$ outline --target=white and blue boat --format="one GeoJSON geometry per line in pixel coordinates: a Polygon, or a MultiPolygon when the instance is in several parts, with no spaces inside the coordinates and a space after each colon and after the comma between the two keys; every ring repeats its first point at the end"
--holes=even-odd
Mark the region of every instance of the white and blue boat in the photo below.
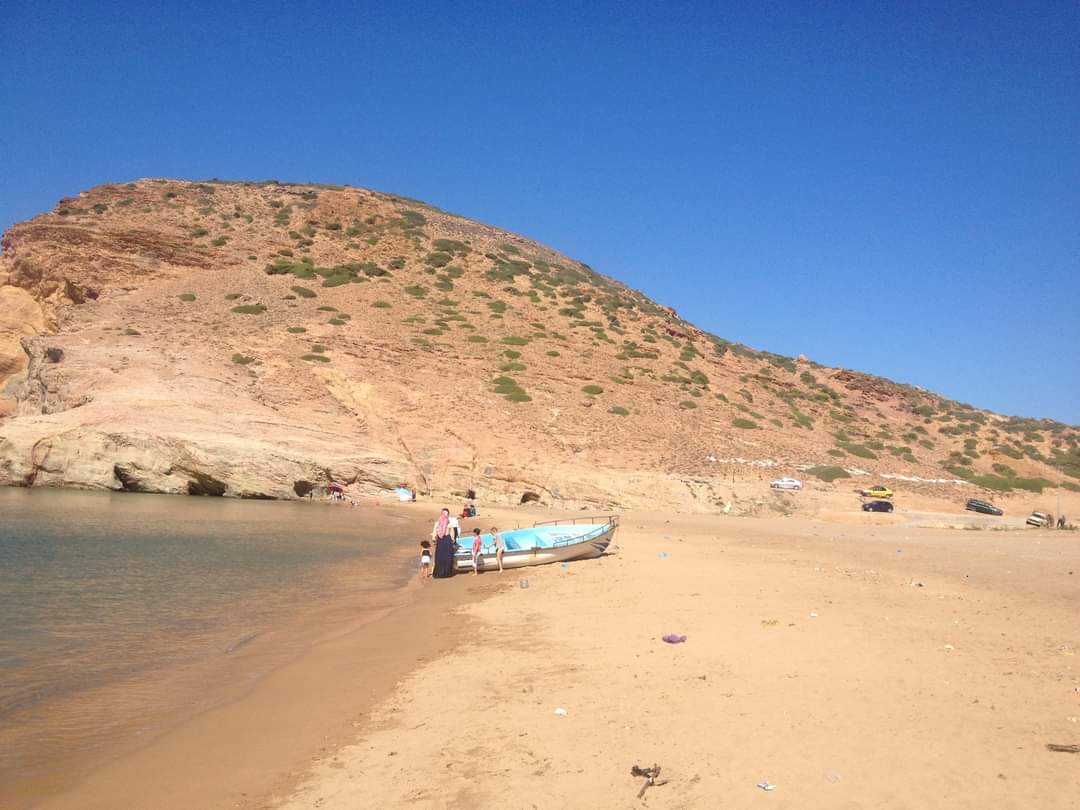
{"type": "MultiPolygon", "coordinates": [[[[607,551],[618,525],[618,516],[605,516],[536,523],[533,527],[498,532],[504,541],[503,568],[508,569],[599,557],[607,551]]],[[[470,572],[473,568],[471,549],[473,534],[467,531],[458,540],[461,550],[455,554],[455,571],[470,572]]],[[[483,546],[479,561],[480,571],[498,571],[492,533],[481,534],[483,546]]]]}

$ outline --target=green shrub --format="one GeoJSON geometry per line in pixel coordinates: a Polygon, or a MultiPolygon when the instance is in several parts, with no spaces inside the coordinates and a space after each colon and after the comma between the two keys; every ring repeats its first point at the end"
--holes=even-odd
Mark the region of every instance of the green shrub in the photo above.
{"type": "Polygon", "coordinates": [[[422,286],[410,286],[403,289],[405,293],[416,298],[424,298],[427,294],[427,289],[422,286]]]}
{"type": "Polygon", "coordinates": [[[392,305],[388,302],[384,300],[377,300],[371,303],[371,307],[376,308],[391,308],[392,305]]]}
{"type": "Polygon", "coordinates": [[[247,305],[242,305],[232,308],[232,312],[239,314],[256,315],[264,313],[267,309],[265,305],[259,303],[255,304],[247,305]]]}
{"type": "Polygon", "coordinates": [[[692,410],[697,408],[697,404],[690,400],[686,400],[679,403],[679,408],[686,410],[692,410]]]}
{"type": "Polygon", "coordinates": [[[503,352],[505,357],[511,360],[515,360],[521,357],[521,352],[509,349],[503,352]]]}
{"type": "Polygon", "coordinates": [[[437,327],[430,327],[430,328],[423,329],[421,333],[434,336],[439,336],[444,334],[445,330],[441,328],[437,327]]]}
{"type": "Polygon", "coordinates": [[[182,294],[178,295],[178,297],[181,301],[188,302],[192,302],[196,300],[196,295],[193,293],[187,292],[182,294]]]}
{"type": "Polygon", "coordinates": [[[754,422],[750,420],[741,418],[737,418],[732,421],[733,426],[743,429],[755,429],[759,426],[754,422]]]}
{"type": "Polygon", "coordinates": [[[1044,489],[1055,487],[1054,483],[1042,477],[1036,478],[1012,478],[1008,479],[1014,488],[1041,494],[1044,489]]]}
{"type": "Polygon", "coordinates": [[[588,395],[595,396],[603,393],[604,389],[598,385],[591,384],[584,386],[581,390],[588,395]]]}
{"type": "Polygon", "coordinates": [[[470,335],[466,337],[466,341],[470,342],[479,343],[487,343],[489,338],[479,335],[470,335]]]}
{"type": "Polygon", "coordinates": [[[235,300],[242,296],[240,293],[228,293],[224,295],[224,300],[235,300]]]}
{"type": "Polygon", "coordinates": [[[211,245],[218,247],[223,246],[227,243],[228,239],[227,237],[219,237],[211,240],[211,245]]]}
{"type": "Polygon", "coordinates": [[[850,474],[842,468],[837,466],[817,466],[807,469],[807,474],[812,475],[826,482],[831,482],[838,479],[849,478],[850,474]]]}
{"type": "Polygon", "coordinates": [[[553,357],[559,357],[561,356],[560,352],[559,352],[555,350],[550,350],[546,352],[545,351],[546,356],[553,357]]]}
{"type": "Polygon", "coordinates": [[[630,411],[625,407],[616,405],[617,406],[612,406],[609,410],[610,413],[621,416],[625,416],[629,415],[630,411]]]}
{"type": "Polygon", "coordinates": [[[505,395],[505,399],[515,402],[528,402],[533,400],[523,389],[517,389],[505,395]]]}
{"type": "Polygon", "coordinates": [[[836,457],[843,457],[847,454],[844,451],[837,448],[832,448],[826,452],[830,455],[836,457]]]}
{"type": "Polygon", "coordinates": [[[445,239],[435,239],[432,244],[436,251],[448,253],[466,254],[470,252],[469,246],[457,240],[445,239]]]}
{"type": "Polygon", "coordinates": [[[774,418],[770,418],[769,421],[770,423],[779,428],[783,428],[783,423],[778,419],[774,418]]]}
{"type": "Polygon", "coordinates": [[[330,358],[322,354],[304,354],[301,359],[308,361],[327,363],[330,362],[330,358]]]}
{"type": "Polygon", "coordinates": [[[242,365],[246,365],[254,362],[256,358],[238,353],[234,353],[231,359],[234,364],[242,365]]]}
{"type": "Polygon", "coordinates": [[[709,379],[702,371],[695,370],[690,373],[690,380],[696,385],[700,387],[708,387],[709,383],[709,379]]]}
{"type": "Polygon", "coordinates": [[[1061,487],[1067,490],[1067,491],[1080,493],[1080,484],[1075,483],[1070,481],[1065,481],[1061,483],[1061,487]]]}
{"type": "Polygon", "coordinates": [[[344,325],[347,321],[345,319],[338,317],[334,317],[329,319],[328,324],[336,326],[344,325]]]}
{"type": "Polygon", "coordinates": [[[299,327],[293,326],[295,327],[288,327],[286,331],[293,334],[298,334],[305,333],[307,330],[303,327],[299,327]]]}
{"type": "Polygon", "coordinates": [[[838,446],[850,454],[861,458],[870,459],[877,459],[878,457],[874,452],[864,445],[855,444],[848,442],[838,442],[838,446]]]}
{"type": "Polygon", "coordinates": [[[500,366],[500,371],[506,372],[515,371],[521,371],[527,369],[524,364],[517,362],[509,362],[500,366]]]}
{"type": "Polygon", "coordinates": [[[441,268],[447,266],[452,259],[452,257],[449,253],[441,252],[431,252],[424,259],[424,263],[430,267],[435,268],[441,268]]]}
{"type": "Polygon", "coordinates": [[[191,232],[191,236],[195,238],[201,238],[207,236],[209,232],[207,229],[199,227],[195,229],[191,232]]]}
{"type": "Polygon", "coordinates": [[[290,289],[302,298],[308,298],[308,299],[316,297],[316,293],[312,289],[297,285],[290,288],[290,289]]]}
{"type": "Polygon", "coordinates": [[[522,346],[526,345],[531,341],[527,338],[514,336],[510,336],[502,338],[501,342],[507,345],[522,346]]]}
{"type": "Polygon", "coordinates": [[[311,352],[319,354],[325,353],[326,349],[324,345],[316,343],[311,346],[311,352]]]}

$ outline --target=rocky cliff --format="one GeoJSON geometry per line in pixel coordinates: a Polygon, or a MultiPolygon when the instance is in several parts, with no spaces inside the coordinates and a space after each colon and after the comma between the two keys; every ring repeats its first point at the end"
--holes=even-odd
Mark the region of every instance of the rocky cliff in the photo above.
{"type": "Polygon", "coordinates": [[[561,505],[718,508],[725,482],[832,467],[924,488],[1026,487],[1077,481],[1078,431],[1058,423],[1007,418],[875,377],[764,353],[705,333],[634,290],[536,242],[392,195],[357,188],[146,179],[88,191],[5,233],[0,261],[0,484],[280,498],[303,496],[336,480],[369,495],[403,484],[440,496],[472,491],[482,498],[516,503],[524,497],[561,505]]]}

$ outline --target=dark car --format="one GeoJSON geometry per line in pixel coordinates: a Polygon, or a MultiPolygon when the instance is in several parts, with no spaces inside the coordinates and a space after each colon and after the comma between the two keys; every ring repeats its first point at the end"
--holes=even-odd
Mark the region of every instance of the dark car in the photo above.
{"type": "Polygon", "coordinates": [[[893,512],[894,506],[891,502],[883,500],[874,500],[863,504],[862,507],[863,511],[884,512],[893,512]]]}
{"type": "Polygon", "coordinates": [[[1003,510],[989,502],[977,499],[969,499],[966,504],[965,509],[971,511],[990,515],[999,516],[1004,515],[1003,510]]]}

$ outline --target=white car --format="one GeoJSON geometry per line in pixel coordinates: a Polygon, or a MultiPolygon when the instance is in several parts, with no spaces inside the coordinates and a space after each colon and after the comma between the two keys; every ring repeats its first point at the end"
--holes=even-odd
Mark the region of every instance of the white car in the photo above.
{"type": "Polygon", "coordinates": [[[770,482],[770,488],[774,489],[791,490],[801,490],[803,485],[801,481],[791,478],[783,478],[770,482]]]}
{"type": "Polygon", "coordinates": [[[1040,528],[1050,525],[1051,519],[1047,513],[1035,511],[1026,519],[1026,524],[1040,528]]]}

